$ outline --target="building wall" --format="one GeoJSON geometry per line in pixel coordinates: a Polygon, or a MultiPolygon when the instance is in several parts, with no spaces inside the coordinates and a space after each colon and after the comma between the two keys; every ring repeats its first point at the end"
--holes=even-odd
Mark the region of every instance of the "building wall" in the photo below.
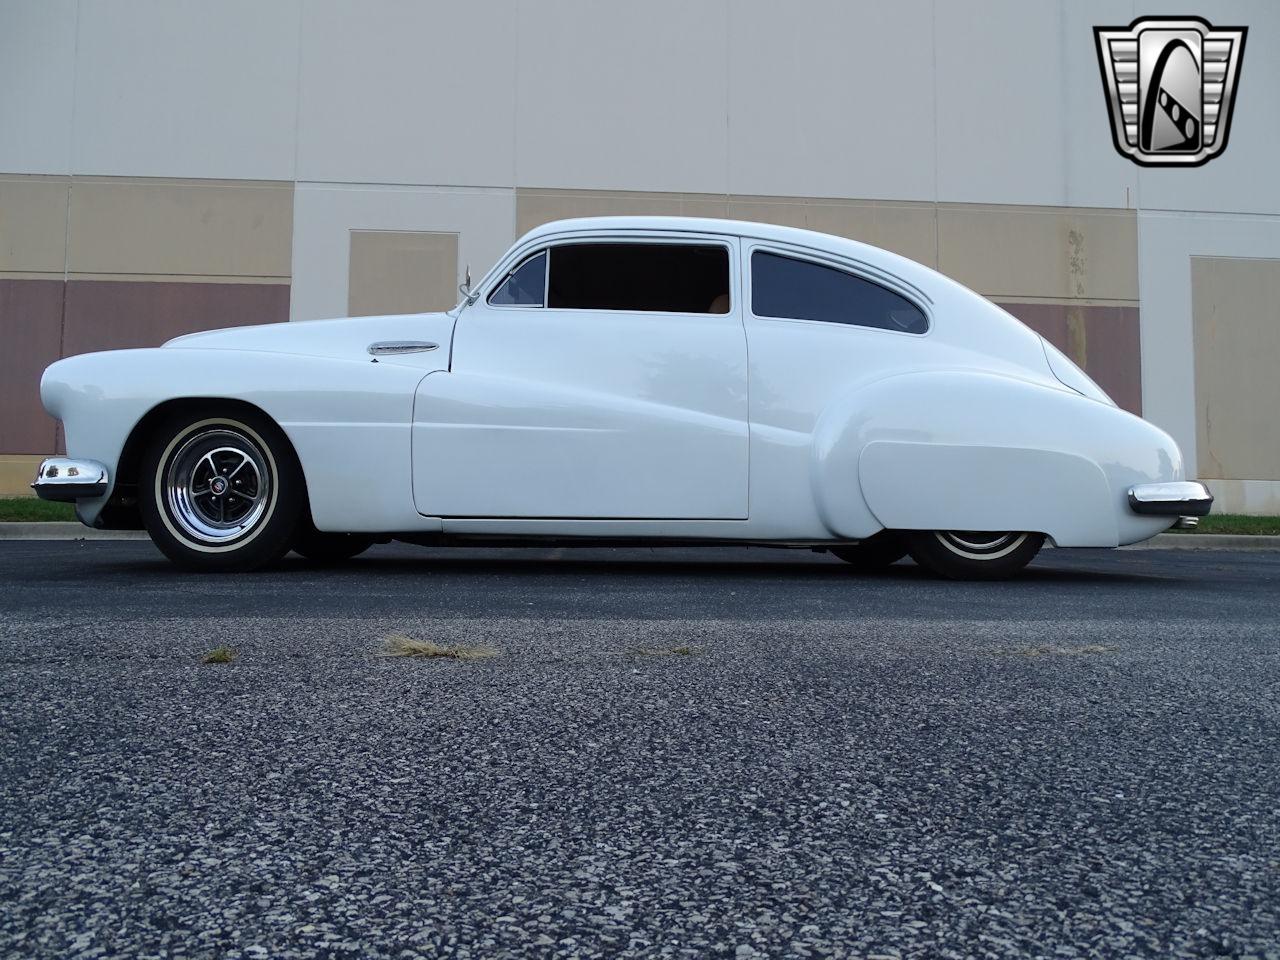
{"type": "MultiPolygon", "coordinates": [[[[1213,22],[1251,27],[1228,151],[1196,170],[1142,170],[1113,151],[1091,28],[1167,11],[1151,3],[1110,0],[795,0],[656,0],[642,5],[574,0],[365,1],[0,0],[0,334],[17,347],[0,355],[0,492],[59,441],[35,394],[39,371],[57,355],[153,342],[196,328],[448,304],[465,268],[481,275],[521,231],[552,218],[600,213],[684,213],[797,224],[872,242],[934,266],[996,300],[1075,357],[1121,403],[1174,433],[1193,468],[1211,463],[1224,508],[1259,508],[1277,478],[1236,476],[1249,460],[1205,460],[1205,410],[1224,402],[1247,407],[1247,383],[1204,379],[1201,299],[1225,296],[1220,280],[1192,278],[1195,260],[1280,258],[1280,184],[1270,171],[1280,140],[1280,8],[1266,0],[1221,0],[1199,11],[1213,22]]],[[[1249,292],[1232,295],[1229,314],[1254,331],[1270,316],[1249,292]]],[[[1270,290],[1252,278],[1241,290],[1270,290]]]]}

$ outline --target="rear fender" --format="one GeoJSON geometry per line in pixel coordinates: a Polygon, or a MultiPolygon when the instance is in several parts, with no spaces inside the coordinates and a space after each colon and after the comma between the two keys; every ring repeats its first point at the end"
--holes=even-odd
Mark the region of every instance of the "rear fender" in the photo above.
{"type": "Polygon", "coordinates": [[[1182,460],[1175,444],[1166,434],[1134,415],[1067,390],[993,373],[950,370],[905,374],[877,381],[843,395],[823,413],[814,435],[812,485],[820,516],[835,536],[863,538],[882,528],[919,529],[1025,530],[1045,533],[1060,546],[1111,546],[1152,536],[1163,526],[1130,513],[1125,496],[1130,484],[1182,478],[1182,460]]]}

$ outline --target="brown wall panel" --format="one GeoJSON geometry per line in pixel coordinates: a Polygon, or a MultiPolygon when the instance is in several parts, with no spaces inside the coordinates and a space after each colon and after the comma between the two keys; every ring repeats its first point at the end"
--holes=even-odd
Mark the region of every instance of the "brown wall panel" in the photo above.
{"type": "Polygon", "coordinates": [[[73,280],[67,286],[64,351],[67,356],[99,350],[154,346],[179,335],[216,328],[287,321],[290,286],[283,284],[262,284],[73,280]]]}
{"type": "Polygon", "coordinates": [[[1076,362],[1123,409],[1141,415],[1141,370],[1139,312],[1138,307],[1001,302],[1001,306],[1017,317],[1076,362]]]}
{"type": "Polygon", "coordinates": [[[39,380],[45,367],[59,358],[64,288],[62,280],[24,279],[0,279],[0,378],[0,454],[47,454],[55,449],[55,421],[45,414],[39,400],[39,380]]]}

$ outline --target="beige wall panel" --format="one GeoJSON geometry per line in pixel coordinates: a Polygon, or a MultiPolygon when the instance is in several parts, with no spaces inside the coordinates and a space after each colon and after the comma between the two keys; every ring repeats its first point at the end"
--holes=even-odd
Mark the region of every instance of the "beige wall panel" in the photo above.
{"type": "MultiPolygon", "coordinates": [[[[457,234],[459,267],[470,264],[473,279],[479,281],[511,244],[515,220],[515,195],[508,189],[381,187],[326,184],[299,184],[295,198],[296,228],[291,295],[291,319],[300,320],[345,316],[349,303],[349,278],[352,231],[380,231],[457,234]]],[[[454,293],[447,306],[457,304],[456,287],[463,277],[454,275],[454,293]]]]}
{"type": "Polygon", "coordinates": [[[935,258],[936,231],[933,204],[871,201],[849,201],[795,197],[724,196],[712,194],[692,194],[522,189],[517,190],[517,232],[521,234],[543,223],[564,218],[613,215],[675,215],[736,219],[807,228],[870,243],[933,266],[935,258]]]}
{"type": "Polygon", "coordinates": [[[1040,297],[1130,301],[1138,300],[1136,215],[1132,212],[1032,207],[941,204],[938,209],[938,268],[944,273],[989,297],[1040,297]]]}
{"type": "Polygon", "coordinates": [[[1280,431],[1275,420],[1280,407],[1280,378],[1276,374],[1276,359],[1280,354],[1280,260],[1261,260],[1193,257],[1191,262],[1197,425],[1198,473],[1204,478],[1280,481],[1280,431]]]}
{"type": "Polygon", "coordinates": [[[894,252],[930,266],[936,266],[936,217],[933,205],[922,203],[847,202],[828,200],[811,200],[804,203],[806,228],[871,244],[894,252]]]}
{"type": "Polygon", "coordinates": [[[1206,484],[1215,498],[1213,509],[1214,513],[1229,513],[1268,516],[1280,516],[1280,481],[1252,480],[1217,480],[1209,479],[1206,484]]]}
{"type": "Polygon", "coordinates": [[[287,278],[291,270],[293,183],[106,178],[76,178],[71,189],[69,229],[69,268],[72,273],[287,278]]]}
{"type": "Polygon", "coordinates": [[[65,267],[65,237],[69,178],[59,177],[0,175],[0,273],[29,273],[62,275],[65,267]]]}
{"type": "MultiPolygon", "coordinates": [[[[30,485],[35,477],[36,471],[44,455],[0,455],[0,497],[19,497],[26,498],[36,496],[30,485]]],[[[54,452],[51,446],[44,454],[50,454],[54,452]]]]}
{"type": "Polygon", "coordinates": [[[348,309],[350,316],[416,313],[450,309],[457,302],[458,234],[443,233],[352,230],[351,234],[348,309]]]}
{"type": "Polygon", "coordinates": [[[588,191],[569,191],[526,189],[518,189],[516,193],[517,211],[517,233],[522,234],[535,227],[554,220],[582,217],[607,216],[673,216],[698,214],[684,214],[680,195],[667,193],[588,191]]]}

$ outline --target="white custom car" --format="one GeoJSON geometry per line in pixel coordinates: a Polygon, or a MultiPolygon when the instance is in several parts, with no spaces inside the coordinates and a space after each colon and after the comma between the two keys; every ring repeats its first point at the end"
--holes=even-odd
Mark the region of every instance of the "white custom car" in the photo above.
{"type": "Polygon", "coordinates": [[[528,232],[450,312],[249,326],[183,336],[156,348],[78,355],[50,365],[41,383],[43,405],[64,425],[68,456],[44,461],[33,486],[44,499],[74,500],[82,522],[100,528],[145,528],[165,555],[188,569],[245,570],[274,561],[291,549],[313,560],[339,560],[391,539],[427,544],[524,543],[753,544],[826,550],[864,569],[889,564],[906,555],[944,577],[996,578],[1023,568],[1048,539],[1059,547],[1111,547],[1140,541],[1208,512],[1213,499],[1203,485],[1188,480],[1177,444],[1162,430],[1120,409],[1069,359],[1003,309],[927,267],[871,246],[804,230],[733,221],[639,217],[562,220],[528,232]]]}

